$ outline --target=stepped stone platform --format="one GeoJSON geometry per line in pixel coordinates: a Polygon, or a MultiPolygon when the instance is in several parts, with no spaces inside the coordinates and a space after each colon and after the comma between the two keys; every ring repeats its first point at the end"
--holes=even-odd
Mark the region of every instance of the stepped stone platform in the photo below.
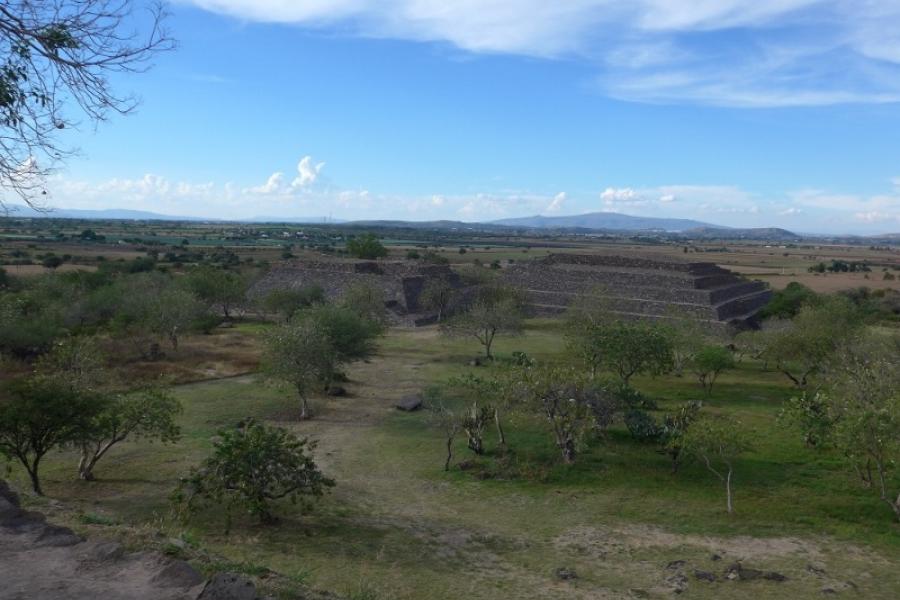
{"type": "Polygon", "coordinates": [[[262,295],[273,289],[297,289],[309,286],[320,286],[328,299],[336,298],[354,284],[366,284],[381,290],[386,301],[386,307],[397,323],[412,325],[424,325],[435,321],[436,313],[421,306],[420,296],[428,279],[444,279],[452,286],[461,290],[465,287],[459,275],[447,265],[420,264],[401,261],[334,260],[330,261],[298,261],[275,268],[253,287],[251,295],[262,295]]]}
{"type": "MultiPolygon", "coordinates": [[[[770,300],[771,293],[765,283],[745,279],[715,264],[633,256],[558,253],[541,259],[510,265],[503,270],[502,281],[524,290],[533,314],[550,316],[562,313],[577,296],[596,294],[614,313],[641,318],[691,318],[721,325],[746,323],[770,300]]],[[[459,275],[448,266],[394,261],[331,260],[327,261],[297,261],[277,267],[253,287],[251,295],[262,295],[273,289],[297,289],[309,286],[321,286],[327,298],[337,298],[353,285],[363,283],[381,290],[394,323],[417,326],[435,322],[437,314],[421,305],[420,296],[428,280],[440,278],[458,289],[455,309],[465,303],[475,289],[465,284],[459,275]]]]}
{"type": "Polygon", "coordinates": [[[685,317],[724,325],[746,323],[770,300],[771,292],[763,282],[750,281],[712,263],[665,260],[629,256],[565,254],[561,253],[508,267],[504,273],[505,282],[524,289],[534,314],[553,315],[562,313],[577,296],[596,294],[614,313],[639,318],[665,319],[685,317]]]}

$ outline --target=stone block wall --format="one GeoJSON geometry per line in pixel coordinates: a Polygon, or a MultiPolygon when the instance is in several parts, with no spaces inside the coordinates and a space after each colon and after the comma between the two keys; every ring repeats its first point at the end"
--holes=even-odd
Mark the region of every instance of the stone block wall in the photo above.
{"type": "Polygon", "coordinates": [[[748,281],[714,264],[604,255],[555,254],[546,258],[512,266],[505,271],[504,279],[507,283],[524,289],[535,314],[549,315],[562,313],[578,295],[595,294],[614,312],[628,316],[652,318],[670,318],[681,315],[712,322],[724,322],[747,319],[768,302],[771,294],[762,282],[748,281]]]}

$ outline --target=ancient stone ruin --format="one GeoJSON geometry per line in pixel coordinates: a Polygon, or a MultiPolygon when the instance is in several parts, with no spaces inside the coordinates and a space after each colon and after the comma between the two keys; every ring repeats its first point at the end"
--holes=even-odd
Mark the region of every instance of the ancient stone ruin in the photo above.
{"type": "Polygon", "coordinates": [[[328,299],[337,298],[353,284],[365,284],[380,290],[384,296],[387,308],[398,323],[421,326],[435,321],[436,313],[421,306],[420,296],[428,279],[442,278],[453,286],[461,289],[465,287],[459,275],[447,265],[436,265],[394,261],[333,260],[329,261],[296,261],[274,269],[254,287],[253,294],[261,295],[271,290],[280,288],[297,289],[310,286],[322,287],[328,299]]]}
{"type": "Polygon", "coordinates": [[[723,324],[748,321],[770,300],[771,293],[765,283],[745,279],[712,263],[679,261],[675,259],[666,259],[611,255],[553,254],[545,258],[511,266],[504,271],[504,281],[525,290],[534,313],[544,315],[554,315],[563,312],[577,295],[595,295],[612,312],[627,316],[658,319],[689,318],[723,324]]]}
{"type": "MultiPolygon", "coordinates": [[[[745,279],[712,263],[694,262],[632,256],[560,253],[541,259],[514,264],[503,269],[501,281],[525,290],[533,314],[550,316],[562,313],[576,296],[585,294],[598,296],[610,311],[623,315],[644,318],[690,318],[720,324],[748,321],[769,301],[771,293],[764,283],[745,279]]],[[[430,278],[442,278],[458,289],[457,306],[471,296],[472,289],[449,266],[393,261],[332,260],[328,261],[298,261],[273,269],[254,289],[254,294],[263,294],[272,289],[317,286],[322,288],[328,298],[337,298],[352,284],[363,283],[382,290],[387,307],[399,324],[423,325],[435,322],[436,313],[420,303],[421,292],[430,278]]]]}

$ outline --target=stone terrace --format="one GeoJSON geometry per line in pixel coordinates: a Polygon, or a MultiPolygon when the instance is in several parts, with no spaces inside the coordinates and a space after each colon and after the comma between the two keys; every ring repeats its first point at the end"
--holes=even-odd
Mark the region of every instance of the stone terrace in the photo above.
{"type": "Polygon", "coordinates": [[[746,280],[712,263],[706,263],[606,255],[553,254],[546,258],[518,264],[507,268],[503,277],[507,283],[523,288],[526,292],[532,308],[536,314],[550,315],[562,313],[577,295],[596,293],[604,298],[612,311],[629,316],[658,319],[687,316],[700,320],[722,324],[747,321],[767,303],[772,294],[764,283],[746,280]]]}
{"type": "Polygon", "coordinates": [[[445,278],[452,286],[463,287],[459,276],[446,265],[425,265],[406,262],[386,261],[333,260],[329,261],[298,261],[275,268],[255,286],[251,293],[259,296],[277,288],[297,289],[309,286],[320,286],[328,298],[337,298],[351,285],[363,283],[381,290],[386,301],[386,306],[399,323],[422,325],[434,320],[436,315],[420,306],[419,297],[428,278],[445,278]]]}

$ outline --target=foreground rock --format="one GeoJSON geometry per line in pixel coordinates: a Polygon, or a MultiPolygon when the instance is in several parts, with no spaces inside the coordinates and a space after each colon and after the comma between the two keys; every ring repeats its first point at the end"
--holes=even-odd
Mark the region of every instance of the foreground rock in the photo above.
{"type": "Polygon", "coordinates": [[[192,600],[255,600],[259,597],[252,582],[236,575],[219,574],[207,583],[204,577],[186,562],[169,558],[157,552],[126,552],[119,543],[101,540],[87,541],[67,528],[47,523],[43,514],[22,510],[18,496],[0,479],[0,600],[40,599],[45,600],[192,600]]]}

